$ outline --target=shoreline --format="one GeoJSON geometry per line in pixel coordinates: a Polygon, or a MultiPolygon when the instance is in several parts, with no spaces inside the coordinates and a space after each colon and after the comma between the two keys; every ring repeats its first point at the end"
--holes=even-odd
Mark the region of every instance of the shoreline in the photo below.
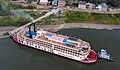
{"type": "MultiPolygon", "coordinates": [[[[62,29],[69,29],[80,28],[84,28],[97,29],[103,29],[107,30],[120,29],[120,25],[114,25],[106,24],[102,24],[88,23],[63,23],[65,24],[51,25],[43,25],[39,27],[38,25],[36,28],[38,30],[40,30],[42,27],[45,31],[46,30],[54,32],[58,31],[62,29]]],[[[8,32],[13,30],[17,28],[18,27],[12,26],[0,26],[0,40],[2,38],[6,38],[10,36],[8,35],[4,35],[5,33],[9,33],[8,32]]]]}
{"type": "Polygon", "coordinates": [[[42,27],[44,30],[53,31],[54,32],[58,31],[62,29],[68,29],[81,28],[87,28],[92,29],[103,30],[101,29],[109,30],[118,29],[119,30],[120,29],[120,25],[116,25],[106,24],[102,24],[88,23],[63,23],[65,24],[53,25],[46,25],[42,27]]]}
{"type": "Polygon", "coordinates": [[[120,25],[116,25],[108,24],[103,24],[89,23],[66,23],[63,29],[67,29],[78,28],[84,28],[97,29],[102,30],[100,29],[111,30],[116,29],[120,29],[120,25]]]}
{"type": "Polygon", "coordinates": [[[17,27],[13,26],[0,26],[0,39],[10,37],[10,35],[4,35],[7,33],[12,30],[16,29],[18,27],[16,26],[17,27]]]}

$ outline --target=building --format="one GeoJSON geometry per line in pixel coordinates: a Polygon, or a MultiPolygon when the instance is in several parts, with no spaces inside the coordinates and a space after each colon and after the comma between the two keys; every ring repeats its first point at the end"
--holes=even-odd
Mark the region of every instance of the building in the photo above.
{"type": "Polygon", "coordinates": [[[48,0],[38,0],[37,3],[38,4],[47,5],[48,4],[48,0]]]}
{"type": "Polygon", "coordinates": [[[44,4],[47,5],[48,4],[48,0],[40,0],[40,4],[44,4]]]}
{"type": "Polygon", "coordinates": [[[107,11],[108,7],[106,4],[107,3],[100,3],[102,4],[98,4],[96,7],[97,10],[100,11],[107,11]]]}
{"type": "Polygon", "coordinates": [[[79,9],[86,9],[86,5],[87,7],[86,3],[87,2],[79,1],[78,6],[79,9]]]}
{"type": "Polygon", "coordinates": [[[88,2],[90,3],[86,3],[86,9],[92,10],[95,9],[95,4],[88,2]]]}
{"type": "Polygon", "coordinates": [[[18,0],[19,2],[26,3],[29,1],[27,0],[18,0]]]}
{"type": "Polygon", "coordinates": [[[65,0],[68,1],[66,2],[70,4],[77,3],[78,3],[79,0],[65,0]]]}
{"type": "MultiPolygon", "coordinates": [[[[47,5],[48,4],[48,0],[33,0],[31,1],[39,4],[43,4],[47,5]]],[[[16,1],[24,3],[28,3],[30,1],[28,0],[16,0],[16,1]]]]}
{"type": "Polygon", "coordinates": [[[65,6],[66,3],[65,0],[59,0],[58,3],[58,7],[61,7],[65,6]]]}
{"type": "MultiPolygon", "coordinates": [[[[28,0],[11,0],[14,1],[24,3],[28,3],[30,1],[28,0]]],[[[38,2],[38,0],[32,0],[32,2],[38,2]]]]}
{"type": "Polygon", "coordinates": [[[65,0],[53,0],[52,3],[53,7],[54,6],[62,7],[65,6],[65,2],[66,4],[65,0]]]}
{"type": "Polygon", "coordinates": [[[57,6],[58,4],[58,0],[53,0],[52,3],[53,6],[57,6]]]}

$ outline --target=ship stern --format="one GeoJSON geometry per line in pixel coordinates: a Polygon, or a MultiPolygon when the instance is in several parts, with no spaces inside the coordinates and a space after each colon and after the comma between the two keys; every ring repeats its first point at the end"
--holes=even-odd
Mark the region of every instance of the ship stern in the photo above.
{"type": "Polygon", "coordinates": [[[97,60],[97,53],[93,50],[91,50],[88,56],[86,56],[88,57],[83,60],[81,60],[81,62],[86,63],[95,63],[97,60]]]}

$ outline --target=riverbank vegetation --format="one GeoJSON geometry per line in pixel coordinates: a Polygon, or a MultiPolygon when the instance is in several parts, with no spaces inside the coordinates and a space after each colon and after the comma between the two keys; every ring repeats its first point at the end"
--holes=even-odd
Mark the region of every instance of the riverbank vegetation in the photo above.
{"type": "Polygon", "coordinates": [[[0,20],[0,26],[20,26],[25,24],[29,22],[29,20],[27,19],[21,18],[23,17],[15,16],[6,16],[2,17],[1,15],[0,20]]]}
{"type": "Polygon", "coordinates": [[[64,17],[63,17],[65,22],[68,23],[93,23],[106,24],[120,24],[120,13],[118,14],[107,14],[103,13],[105,14],[99,13],[91,13],[87,12],[73,11],[68,10],[63,13],[64,17]]]}
{"type": "Polygon", "coordinates": [[[36,19],[40,17],[41,16],[45,15],[47,12],[45,11],[36,11],[32,10],[34,11],[24,11],[25,13],[30,15],[32,18],[36,19]]]}
{"type": "MultiPolygon", "coordinates": [[[[28,18],[25,18],[18,15],[17,16],[13,15],[15,16],[8,15],[10,16],[0,16],[0,26],[11,26],[9,25],[14,26],[20,26],[25,24],[31,21],[28,16],[28,18]]],[[[35,19],[45,14],[47,12],[43,12],[31,11],[25,11],[25,14],[29,14],[30,16],[31,17],[35,19]]]]}
{"type": "Polygon", "coordinates": [[[0,26],[20,26],[25,24],[31,21],[32,20],[37,18],[45,14],[46,12],[37,11],[31,10],[26,10],[22,9],[21,11],[19,8],[19,10],[15,8],[17,6],[13,4],[9,1],[11,0],[2,0],[4,1],[0,1],[0,26]]]}
{"type": "Polygon", "coordinates": [[[44,18],[36,23],[38,23],[38,25],[42,25],[40,24],[45,25],[49,25],[53,24],[51,25],[59,24],[63,24],[64,22],[63,17],[62,19],[62,14],[58,13],[54,14],[52,14],[49,16],[45,18],[44,18]]]}

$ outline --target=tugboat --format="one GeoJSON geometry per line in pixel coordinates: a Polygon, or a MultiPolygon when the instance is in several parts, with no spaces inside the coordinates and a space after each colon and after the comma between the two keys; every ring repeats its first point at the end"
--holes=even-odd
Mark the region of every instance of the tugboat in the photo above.
{"type": "Polygon", "coordinates": [[[114,62],[112,61],[114,61],[114,57],[110,56],[111,55],[107,53],[106,50],[102,49],[100,50],[102,51],[98,52],[98,58],[100,58],[114,62]]]}

